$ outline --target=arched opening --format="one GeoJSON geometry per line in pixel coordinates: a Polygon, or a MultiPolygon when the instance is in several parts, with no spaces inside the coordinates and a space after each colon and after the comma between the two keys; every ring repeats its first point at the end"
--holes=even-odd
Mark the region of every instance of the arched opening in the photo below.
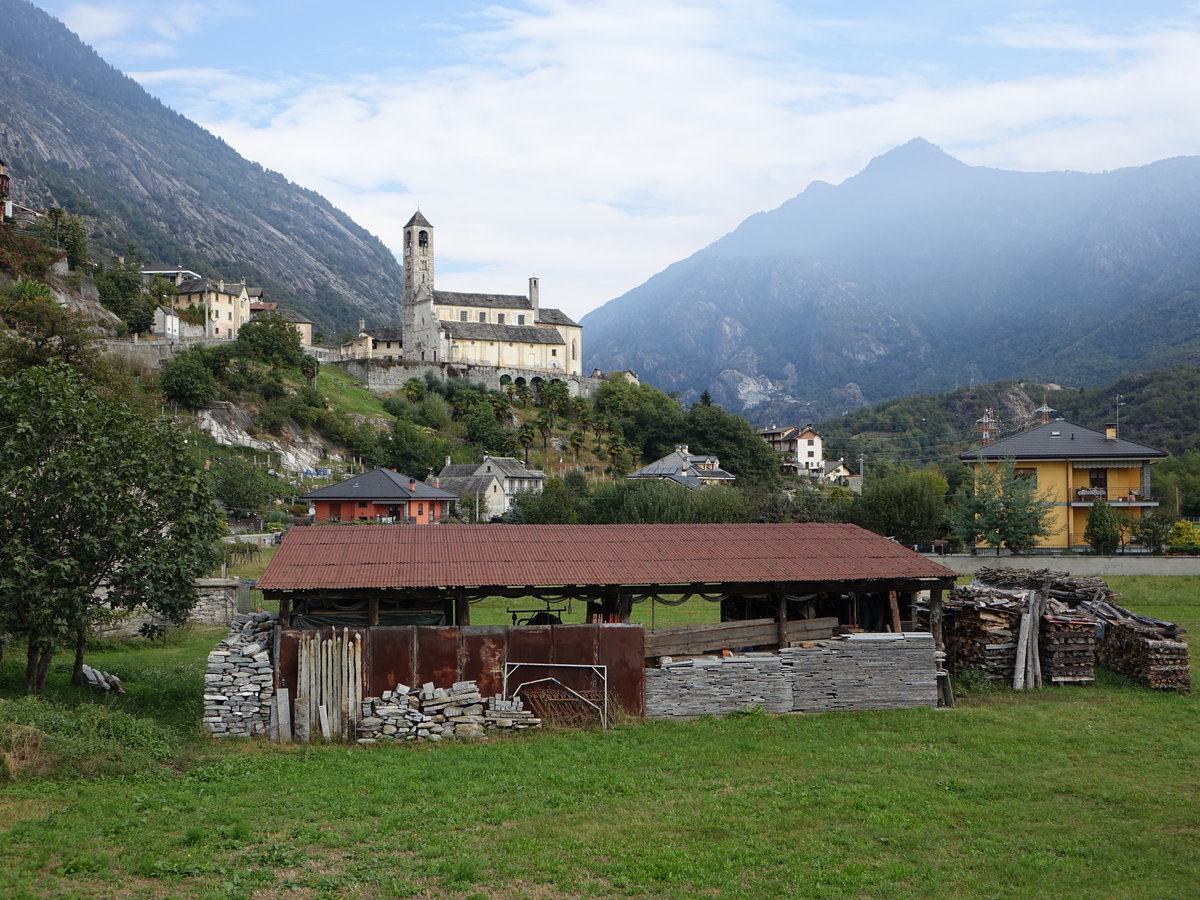
{"type": "Polygon", "coordinates": [[[428,238],[428,232],[422,229],[418,234],[418,245],[423,248],[428,246],[429,241],[428,238]]]}
{"type": "Polygon", "coordinates": [[[577,340],[572,339],[571,346],[571,357],[573,361],[578,360],[578,351],[577,340]]]}

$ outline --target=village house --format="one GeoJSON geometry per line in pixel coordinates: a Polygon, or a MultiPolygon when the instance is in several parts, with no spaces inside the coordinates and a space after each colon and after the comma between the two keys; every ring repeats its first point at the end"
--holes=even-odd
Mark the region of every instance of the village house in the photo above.
{"type": "Polygon", "coordinates": [[[377,468],[335,484],[304,494],[302,498],[314,508],[314,522],[374,522],[420,524],[437,524],[452,515],[452,505],[458,496],[433,485],[385,468],[377,468]]]}
{"type": "Polygon", "coordinates": [[[241,327],[250,320],[250,303],[246,284],[202,277],[183,280],[177,284],[178,295],[174,298],[171,304],[174,309],[184,312],[190,308],[203,311],[203,336],[234,339],[241,327]]]}
{"type": "MultiPolygon", "coordinates": [[[[301,314],[293,310],[279,307],[277,303],[260,301],[255,302],[252,297],[250,305],[250,321],[257,321],[266,316],[277,316],[290,324],[298,334],[302,345],[306,347],[312,347],[313,323],[301,314]]],[[[261,297],[261,289],[248,289],[248,293],[255,290],[261,297]]]]}
{"type": "Polygon", "coordinates": [[[1046,549],[1082,548],[1089,507],[1098,499],[1135,519],[1159,505],[1152,497],[1150,483],[1150,466],[1167,456],[1166,452],[1120,438],[1116,424],[1106,425],[1103,433],[1062,419],[1044,423],[1010,437],[982,445],[959,456],[977,472],[981,466],[993,466],[1005,459],[1013,459],[1016,473],[1033,481],[1041,495],[1053,501],[1051,535],[1039,539],[1039,547],[1046,549]]]}
{"type": "Polygon", "coordinates": [[[540,306],[538,278],[530,278],[528,296],[453,292],[434,289],[434,228],[419,211],[405,224],[403,240],[403,358],[414,361],[537,369],[577,376],[582,374],[582,328],[558,309],[540,306]]]}
{"type": "Polygon", "coordinates": [[[758,433],[778,456],[781,475],[802,475],[812,478],[820,478],[823,472],[824,464],[821,435],[809,424],[803,427],[795,426],[761,428],[758,433]]]}
{"type": "Polygon", "coordinates": [[[475,513],[480,521],[495,516],[501,516],[508,511],[516,494],[525,491],[541,493],[546,479],[544,471],[528,468],[519,460],[509,457],[494,457],[485,453],[482,463],[451,464],[449,456],[438,477],[442,486],[457,493],[460,498],[476,496],[480,502],[475,513]]]}
{"type": "Polygon", "coordinates": [[[660,480],[671,481],[694,490],[713,484],[731,484],[736,480],[734,475],[720,468],[718,458],[714,456],[691,454],[687,445],[678,445],[673,452],[628,475],[628,480],[660,480]]]}

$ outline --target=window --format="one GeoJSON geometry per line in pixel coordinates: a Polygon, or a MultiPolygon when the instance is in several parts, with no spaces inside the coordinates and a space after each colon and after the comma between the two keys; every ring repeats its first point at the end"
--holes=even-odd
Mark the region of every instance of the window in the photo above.
{"type": "Polygon", "coordinates": [[[552,347],[551,352],[552,357],[556,357],[557,355],[557,348],[553,348],[552,347]]]}
{"type": "Polygon", "coordinates": [[[358,501],[358,509],[366,509],[369,505],[367,501],[358,501]]]}
{"type": "Polygon", "coordinates": [[[815,456],[815,451],[811,450],[807,451],[807,457],[811,458],[815,456]]]}
{"type": "Polygon", "coordinates": [[[813,446],[814,444],[814,439],[807,439],[807,445],[809,446],[813,446]]]}
{"type": "Polygon", "coordinates": [[[1013,470],[1014,476],[1020,478],[1030,481],[1035,487],[1037,483],[1037,469],[1034,467],[1015,467],[1013,470]]]}
{"type": "Polygon", "coordinates": [[[418,503],[418,507],[417,512],[419,516],[424,514],[424,503],[418,503]]]}
{"type": "Polygon", "coordinates": [[[418,235],[418,242],[419,246],[423,248],[428,246],[429,242],[428,234],[425,230],[421,230],[418,235]]]}
{"type": "Polygon", "coordinates": [[[525,318],[526,318],[524,314],[518,314],[517,319],[517,325],[526,325],[525,318]]]}
{"type": "Polygon", "coordinates": [[[505,324],[505,313],[497,313],[497,324],[505,324]]]}
{"type": "Polygon", "coordinates": [[[465,310],[461,310],[459,316],[460,314],[460,322],[468,322],[468,312],[465,310]]]}
{"type": "Polygon", "coordinates": [[[232,311],[229,311],[227,315],[229,321],[232,321],[233,316],[232,311]]]}
{"type": "Polygon", "coordinates": [[[1100,489],[1107,490],[1108,482],[1108,470],[1105,468],[1094,468],[1089,470],[1089,486],[1094,489],[1100,489]]]}
{"type": "Polygon", "coordinates": [[[486,312],[479,312],[479,323],[486,323],[487,319],[487,315],[486,312]]]}

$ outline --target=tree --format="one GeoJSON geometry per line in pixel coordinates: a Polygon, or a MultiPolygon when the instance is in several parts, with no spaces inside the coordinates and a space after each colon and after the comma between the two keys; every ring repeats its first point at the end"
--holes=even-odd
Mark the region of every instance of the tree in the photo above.
{"type": "Polygon", "coordinates": [[[1161,555],[1166,544],[1169,539],[1174,522],[1173,517],[1159,510],[1148,513],[1139,518],[1133,520],[1130,527],[1133,538],[1153,555],[1161,555]]]}
{"type": "Polygon", "coordinates": [[[1098,499],[1093,501],[1089,510],[1084,532],[1084,539],[1098,555],[1110,556],[1115,554],[1121,541],[1122,530],[1120,521],[1116,513],[1106,501],[1098,499]]]}
{"type": "Polygon", "coordinates": [[[319,362],[313,355],[305,355],[301,361],[299,367],[301,374],[305,377],[307,386],[312,389],[319,370],[319,362]]]}
{"type": "Polygon", "coordinates": [[[691,452],[716,455],[722,467],[737,476],[743,483],[748,481],[775,488],[781,483],[776,456],[769,446],[746,421],[716,405],[706,406],[698,403],[692,406],[686,417],[685,438],[691,452]]]}
{"type": "Polygon", "coordinates": [[[268,314],[257,320],[243,325],[238,331],[237,342],[250,356],[274,367],[298,367],[304,359],[303,345],[298,331],[284,318],[276,314],[268,314]]]}
{"type": "Polygon", "coordinates": [[[862,526],[881,535],[895,537],[901,544],[910,545],[935,539],[946,519],[946,497],[948,486],[946,479],[939,473],[927,470],[915,471],[900,470],[882,478],[869,481],[854,509],[855,519],[862,526]]]}
{"type": "Polygon", "coordinates": [[[21,280],[0,291],[0,316],[12,331],[0,332],[0,374],[16,372],[27,367],[44,365],[55,358],[79,368],[91,370],[96,367],[96,336],[87,317],[60,306],[49,288],[33,280],[21,280]]]}
{"type": "Polygon", "coordinates": [[[53,654],[63,640],[74,635],[76,650],[74,681],[80,681],[88,620],[101,609],[142,609],[181,622],[196,601],[194,579],[212,567],[218,558],[215,542],[222,529],[206,476],[180,431],[169,421],[148,415],[118,398],[104,396],[71,367],[56,362],[0,380],[0,515],[0,615],[12,631],[27,638],[26,686],[31,692],[43,689],[53,654]]]}
{"type": "Polygon", "coordinates": [[[998,555],[1002,546],[1017,554],[1028,552],[1036,546],[1037,539],[1055,533],[1052,521],[1053,501],[1038,493],[1036,481],[1016,472],[1013,458],[1007,458],[991,464],[981,457],[972,475],[964,480],[955,496],[955,502],[950,511],[951,529],[973,550],[982,541],[993,547],[998,555]]]}
{"type": "Polygon", "coordinates": [[[234,518],[249,518],[261,513],[263,508],[274,498],[277,486],[272,478],[248,460],[235,456],[218,460],[212,465],[211,473],[215,497],[234,518]]]}
{"type": "Polygon", "coordinates": [[[217,396],[217,382],[210,369],[196,351],[189,351],[173,359],[159,374],[159,387],[169,399],[191,409],[199,409],[208,406],[217,396]]]}

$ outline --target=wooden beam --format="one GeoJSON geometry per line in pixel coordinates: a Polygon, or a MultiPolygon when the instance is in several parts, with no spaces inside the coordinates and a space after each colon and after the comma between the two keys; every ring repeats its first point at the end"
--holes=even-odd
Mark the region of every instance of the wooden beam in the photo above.
{"type": "Polygon", "coordinates": [[[892,633],[901,633],[902,629],[900,611],[898,601],[898,592],[891,589],[888,593],[888,598],[891,614],[892,633]]]}

